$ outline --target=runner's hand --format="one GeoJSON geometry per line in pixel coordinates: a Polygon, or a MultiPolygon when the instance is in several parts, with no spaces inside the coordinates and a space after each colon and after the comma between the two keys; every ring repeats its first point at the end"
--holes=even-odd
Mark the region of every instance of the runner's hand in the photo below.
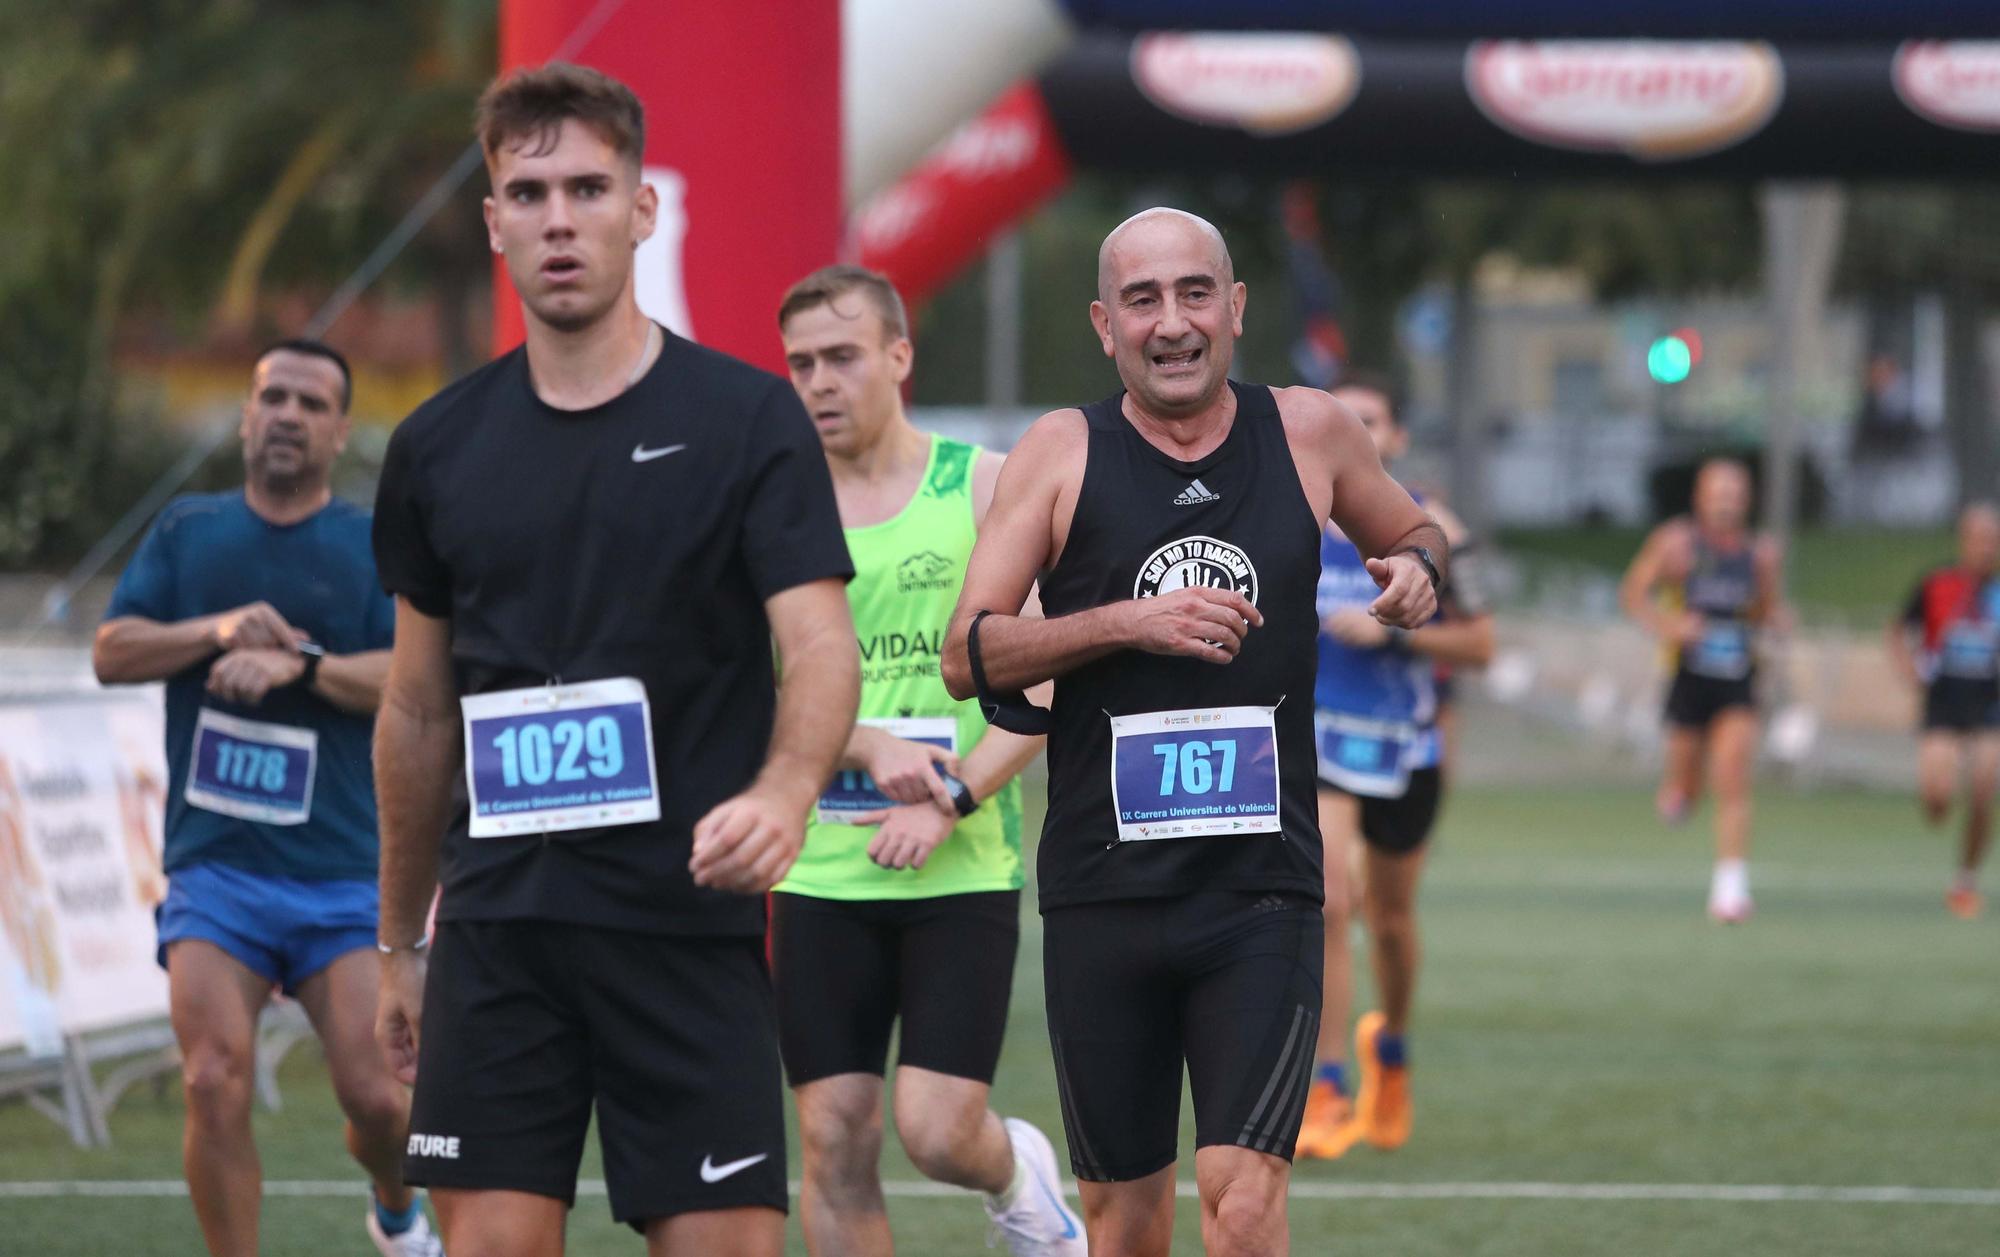
{"type": "Polygon", "coordinates": [[[307,634],[293,627],[267,602],[259,601],[217,614],[212,621],[210,635],[217,649],[225,652],[240,649],[270,649],[293,650],[299,642],[307,639],[307,634]]]}
{"type": "Polygon", "coordinates": [[[958,819],[955,811],[949,816],[941,815],[936,808],[926,805],[897,807],[881,814],[884,818],[866,853],[875,864],[886,869],[921,869],[929,855],[950,836],[958,819]]]}
{"type": "Polygon", "coordinates": [[[1135,648],[1154,654],[1186,656],[1224,665],[1237,656],[1249,628],[1263,626],[1263,614],[1249,600],[1235,591],[1205,587],[1190,587],[1152,598],[1140,599],[1124,604],[1130,618],[1125,640],[1135,648]]]}
{"type": "Polygon", "coordinates": [[[271,690],[291,684],[303,673],[304,659],[292,650],[256,648],[240,648],[229,652],[210,667],[206,689],[227,702],[248,706],[260,704],[271,690]]]}
{"type": "Polygon", "coordinates": [[[930,803],[947,815],[956,816],[951,799],[933,765],[940,764],[956,776],[959,769],[959,757],[942,747],[895,737],[885,733],[871,741],[865,768],[881,793],[897,803],[908,805],[930,803]]]}
{"type": "Polygon", "coordinates": [[[399,1082],[407,1086],[416,1082],[423,990],[427,968],[426,958],[422,952],[401,951],[382,957],[375,1034],[386,1063],[399,1082]]]}
{"type": "Polygon", "coordinates": [[[717,805],[694,825],[690,870],[696,885],[744,894],[764,894],[784,876],[798,856],[804,840],[805,811],[754,788],[717,805]]]}
{"type": "Polygon", "coordinates": [[[1698,645],[1707,630],[1707,622],[1704,615],[1687,610],[1668,620],[1665,636],[1669,641],[1686,646],[1698,645]]]}
{"type": "Polygon", "coordinates": [[[1331,636],[1346,645],[1362,649],[1378,647],[1388,642],[1389,629],[1363,609],[1348,607],[1335,612],[1323,620],[1323,629],[1331,636]]]}
{"type": "Polygon", "coordinates": [[[1368,559],[1365,568],[1383,591],[1368,608],[1369,613],[1386,626],[1415,629],[1427,624],[1437,612],[1437,602],[1428,571],[1419,560],[1409,554],[1395,554],[1382,559],[1368,559]]]}

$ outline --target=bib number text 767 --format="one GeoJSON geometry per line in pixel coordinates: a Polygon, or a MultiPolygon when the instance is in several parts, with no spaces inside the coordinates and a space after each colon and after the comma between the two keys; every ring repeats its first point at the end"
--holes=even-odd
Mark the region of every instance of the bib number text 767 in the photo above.
{"type": "Polygon", "coordinates": [[[1163,760],[1159,794],[1164,797],[1179,793],[1198,795],[1209,793],[1212,789],[1227,793],[1233,788],[1237,751],[1236,738],[1207,741],[1189,741],[1178,744],[1156,744],[1151,750],[1163,760]],[[1218,758],[1220,762],[1219,771],[1215,763],[1218,758]]]}

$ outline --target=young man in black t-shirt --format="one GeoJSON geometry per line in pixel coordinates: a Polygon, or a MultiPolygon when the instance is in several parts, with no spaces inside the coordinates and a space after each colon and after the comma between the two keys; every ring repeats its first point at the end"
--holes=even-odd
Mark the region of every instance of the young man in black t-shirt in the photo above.
{"type": "Polygon", "coordinates": [[[630,89],[592,70],[554,65],[507,76],[482,98],[479,124],[493,186],[485,217],[526,309],[527,344],[442,391],[398,427],[385,460],[374,527],[379,569],[397,604],[396,644],[376,744],[382,824],[382,994],[378,1032],[401,1076],[415,1080],[407,1177],[431,1187],[449,1249],[487,1254],[559,1253],[591,1109],[596,1108],[613,1215],[645,1233],[650,1252],[777,1257],[787,1197],[779,1056],[762,941],[765,893],[797,857],[807,811],[849,734],[858,697],[858,653],[843,588],[851,570],[827,471],[810,420],[785,382],[663,332],[636,307],[632,252],[652,231],[656,197],[639,179],[644,117],[630,89]],[[424,948],[424,913],[441,881],[435,947],[424,948]],[[773,684],[773,638],[784,678],[773,684]]]}
{"type": "Polygon", "coordinates": [[[1092,319],[1126,390],[1102,402],[1041,417],[1007,458],[944,645],[943,677],[954,698],[978,693],[993,719],[1035,724],[1018,690],[1052,678],[1049,802],[1038,859],[1049,1025],[1072,1165],[1079,1178],[1091,1251],[1163,1257],[1171,1242],[1183,1061],[1196,1112],[1195,1168],[1207,1251],[1273,1256],[1289,1250],[1285,1195],[1311,1068],[1321,1001],[1321,840],[1315,814],[1312,707],[1320,526],[1331,516],[1355,542],[1383,593],[1368,609],[1384,623],[1412,629],[1430,620],[1446,548],[1441,530],[1385,472],[1360,422],[1324,392],[1233,384],[1227,377],[1246,297],[1218,231],[1183,211],[1154,209],[1129,219],[1104,241],[1092,319]],[[1019,614],[1038,573],[1045,619],[1019,614]]]}

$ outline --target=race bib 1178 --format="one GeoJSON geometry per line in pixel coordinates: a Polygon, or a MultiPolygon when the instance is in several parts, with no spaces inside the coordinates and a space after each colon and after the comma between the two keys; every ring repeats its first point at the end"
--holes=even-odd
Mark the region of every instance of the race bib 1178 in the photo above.
{"type": "Polygon", "coordinates": [[[318,733],[311,729],[246,719],[202,707],[198,713],[191,761],[183,793],[189,805],[236,818],[272,825],[298,825],[309,821],[317,763],[318,733]]]}

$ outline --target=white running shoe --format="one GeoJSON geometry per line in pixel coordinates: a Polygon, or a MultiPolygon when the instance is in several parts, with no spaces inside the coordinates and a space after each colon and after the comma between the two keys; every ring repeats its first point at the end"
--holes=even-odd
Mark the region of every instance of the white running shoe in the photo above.
{"type": "Polygon", "coordinates": [[[989,1248],[996,1237],[1003,1238],[1014,1257],[1087,1257],[1087,1244],[1081,1220],[1065,1201],[1053,1146],[1045,1135],[1026,1120],[1010,1118],[1004,1121],[1018,1167],[1022,1168],[1022,1182],[1016,1199],[1010,1207],[996,1211],[989,1202],[987,1209],[994,1233],[988,1237],[989,1248]]]}
{"type": "Polygon", "coordinates": [[[366,1216],[366,1229],[369,1237],[382,1257],[445,1257],[441,1240],[432,1230],[426,1215],[420,1209],[411,1228],[395,1236],[389,1236],[383,1230],[371,1204],[366,1216]]]}
{"type": "Polygon", "coordinates": [[[1746,863],[1740,861],[1731,860],[1717,862],[1713,875],[1707,913],[1714,921],[1724,924],[1737,924],[1749,919],[1754,909],[1754,904],[1750,893],[1746,863]]]}

